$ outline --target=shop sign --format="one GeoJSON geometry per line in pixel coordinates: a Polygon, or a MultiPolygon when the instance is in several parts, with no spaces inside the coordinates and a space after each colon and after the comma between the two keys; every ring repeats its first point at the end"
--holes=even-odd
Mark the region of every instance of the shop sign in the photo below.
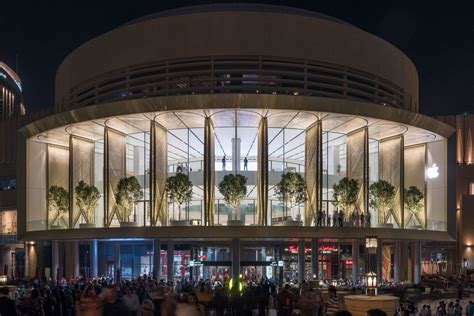
{"type": "Polygon", "coordinates": [[[322,254],[329,254],[336,253],[338,252],[338,248],[333,246],[320,246],[319,249],[319,253],[322,254]]]}
{"type": "Polygon", "coordinates": [[[203,262],[202,261],[198,261],[190,260],[189,262],[189,266],[192,267],[198,267],[203,266],[203,262]]]}
{"type": "MultiPolygon", "coordinates": [[[[290,245],[289,247],[284,250],[287,251],[288,251],[292,253],[298,253],[298,246],[294,245],[290,245]]],[[[312,250],[308,247],[305,247],[305,253],[307,253],[311,251],[312,250]]]]}
{"type": "Polygon", "coordinates": [[[279,260],[281,261],[272,261],[271,264],[272,267],[283,267],[283,261],[279,260]]]}

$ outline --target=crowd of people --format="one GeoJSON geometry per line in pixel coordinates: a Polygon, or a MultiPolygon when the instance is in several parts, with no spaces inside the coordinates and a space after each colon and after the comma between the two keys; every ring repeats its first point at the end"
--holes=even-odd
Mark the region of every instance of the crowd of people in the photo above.
{"type": "Polygon", "coordinates": [[[347,225],[351,227],[371,227],[371,213],[369,212],[366,213],[362,212],[352,212],[346,216],[342,210],[337,210],[333,212],[331,218],[327,217],[327,213],[323,210],[319,210],[317,213],[317,221],[316,223],[318,227],[331,226],[331,219],[332,221],[332,227],[343,227],[347,225]]]}
{"type": "Polygon", "coordinates": [[[136,279],[117,282],[104,278],[90,280],[80,279],[73,282],[56,284],[34,281],[17,287],[16,292],[11,292],[8,287],[0,288],[0,315],[43,316],[94,316],[98,315],[111,316],[166,316],[170,315],[185,316],[241,316],[283,316],[300,315],[304,316],[327,315],[351,315],[346,311],[340,311],[340,304],[336,288],[329,287],[327,299],[323,298],[321,291],[313,289],[305,282],[298,286],[285,285],[280,288],[270,280],[264,278],[258,282],[251,280],[224,281],[216,280],[202,280],[191,283],[185,280],[172,284],[160,281],[145,276],[136,279]]]}
{"type": "MultiPolygon", "coordinates": [[[[0,315],[25,316],[94,316],[98,315],[111,316],[209,316],[291,316],[295,315],[308,316],[322,316],[326,315],[351,316],[350,311],[341,310],[340,298],[335,287],[330,286],[325,296],[320,289],[313,289],[306,281],[296,287],[286,283],[281,288],[269,279],[255,280],[202,280],[191,282],[184,280],[173,284],[143,276],[132,280],[123,280],[119,282],[104,278],[90,280],[80,279],[67,283],[44,283],[37,280],[18,286],[14,293],[7,287],[0,288],[0,315]]],[[[442,302],[433,310],[426,304],[419,311],[415,304],[408,302],[400,304],[395,312],[395,316],[407,316],[414,315],[427,316],[431,315],[442,316],[474,315],[474,306],[472,302],[463,309],[458,299],[454,302],[442,302]]],[[[388,315],[380,310],[375,309],[367,311],[367,315],[374,316],[388,315]]]]}

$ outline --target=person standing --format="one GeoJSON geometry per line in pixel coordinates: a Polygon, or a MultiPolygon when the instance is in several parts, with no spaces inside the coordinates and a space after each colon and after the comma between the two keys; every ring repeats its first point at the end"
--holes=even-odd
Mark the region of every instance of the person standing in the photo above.
{"type": "Polygon", "coordinates": [[[221,161],[222,163],[222,170],[225,171],[226,169],[226,156],[225,153],[221,161]]]}
{"type": "Polygon", "coordinates": [[[248,171],[248,160],[246,156],[244,159],[244,171],[248,171]]]}
{"type": "Polygon", "coordinates": [[[366,227],[370,228],[371,226],[371,213],[369,212],[367,212],[366,219],[366,227]]]}
{"type": "Polygon", "coordinates": [[[360,223],[361,227],[364,227],[365,225],[365,217],[363,212],[361,212],[360,215],[360,223]]]}
{"type": "Polygon", "coordinates": [[[338,213],[338,217],[339,227],[343,227],[343,219],[344,215],[342,214],[344,214],[342,210],[341,209],[338,213]]]}
{"type": "Polygon", "coordinates": [[[15,303],[12,299],[9,298],[9,288],[7,287],[3,287],[1,288],[0,289],[0,315],[7,315],[16,316],[17,314],[15,303]]]}
{"type": "Polygon", "coordinates": [[[317,213],[317,226],[320,227],[322,226],[322,219],[323,217],[322,210],[319,210],[317,213]]]}

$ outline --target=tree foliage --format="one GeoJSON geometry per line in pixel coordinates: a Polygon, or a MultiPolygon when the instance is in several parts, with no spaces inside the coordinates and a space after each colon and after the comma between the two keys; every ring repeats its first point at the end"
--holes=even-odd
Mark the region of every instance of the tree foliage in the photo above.
{"type": "Polygon", "coordinates": [[[282,174],[281,179],[276,185],[274,189],[275,190],[275,194],[281,202],[285,205],[285,210],[289,202],[290,206],[290,209],[306,201],[305,182],[301,174],[291,171],[282,174]]]}
{"type": "Polygon", "coordinates": [[[344,177],[337,183],[333,185],[333,197],[334,201],[333,204],[337,207],[341,207],[344,211],[348,211],[350,207],[354,206],[357,201],[358,194],[360,185],[357,179],[350,178],[348,177],[344,177]]]}
{"type": "Polygon", "coordinates": [[[143,198],[143,192],[141,187],[136,177],[131,176],[129,177],[124,177],[120,179],[117,185],[117,189],[115,195],[116,204],[119,210],[119,219],[123,222],[128,221],[130,216],[133,212],[134,207],[137,200],[143,198]]]}
{"type": "Polygon", "coordinates": [[[380,211],[383,211],[388,208],[392,206],[395,195],[395,190],[394,186],[390,183],[384,180],[380,180],[370,185],[369,190],[369,206],[380,211]]]}
{"type": "Polygon", "coordinates": [[[405,189],[404,194],[404,202],[405,208],[409,211],[413,213],[418,213],[423,207],[423,202],[424,196],[422,192],[420,191],[418,187],[414,186],[411,186],[407,189],[405,189]]]}
{"type": "Polygon", "coordinates": [[[233,218],[236,220],[238,216],[238,208],[240,203],[245,197],[247,193],[247,186],[246,188],[247,179],[245,176],[238,174],[227,174],[219,184],[218,188],[224,199],[228,205],[232,208],[233,212],[233,218]]]}
{"type": "Polygon", "coordinates": [[[169,199],[174,203],[178,203],[179,212],[179,216],[181,216],[181,208],[182,204],[188,201],[192,198],[192,187],[193,185],[189,178],[187,174],[179,172],[172,176],[168,177],[167,182],[166,191],[167,189],[169,199]]]}
{"type": "Polygon", "coordinates": [[[88,184],[81,180],[75,188],[75,196],[76,204],[83,215],[85,220],[87,224],[94,224],[94,219],[95,211],[97,207],[100,197],[100,193],[97,187],[88,184]]]}
{"type": "Polygon", "coordinates": [[[379,214],[379,220],[384,224],[388,218],[389,214],[386,210],[392,207],[395,194],[395,190],[394,186],[390,183],[384,180],[380,180],[370,185],[369,190],[369,206],[377,210],[379,214]]]}
{"type": "Polygon", "coordinates": [[[49,212],[50,224],[52,224],[57,220],[63,220],[67,226],[67,220],[66,218],[68,214],[69,210],[69,194],[67,190],[60,186],[54,186],[49,187],[48,194],[48,208],[49,212]]]}

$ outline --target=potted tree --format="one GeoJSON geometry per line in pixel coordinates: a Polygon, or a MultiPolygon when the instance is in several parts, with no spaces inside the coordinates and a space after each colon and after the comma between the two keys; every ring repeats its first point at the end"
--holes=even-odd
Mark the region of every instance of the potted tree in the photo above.
{"type": "Polygon", "coordinates": [[[341,207],[344,217],[345,218],[348,211],[352,208],[354,208],[354,206],[357,201],[358,194],[360,185],[357,179],[347,177],[343,177],[338,183],[333,184],[333,198],[334,200],[333,205],[336,206],[336,210],[341,207]]]}
{"type": "Polygon", "coordinates": [[[283,221],[280,223],[285,226],[301,226],[302,224],[301,215],[296,213],[295,208],[302,203],[306,202],[305,183],[304,179],[301,174],[291,171],[282,174],[281,179],[275,186],[275,194],[284,206],[284,215],[283,221]]]}
{"type": "Polygon", "coordinates": [[[418,187],[414,186],[410,186],[409,188],[404,190],[404,202],[405,210],[408,210],[410,213],[407,223],[408,225],[412,219],[416,219],[418,223],[416,226],[415,221],[413,227],[420,229],[425,226],[425,222],[420,214],[423,208],[424,204],[424,195],[418,187]]]}
{"type": "Polygon", "coordinates": [[[75,196],[76,204],[84,218],[85,222],[80,224],[80,228],[91,228],[95,227],[95,211],[97,207],[100,197],[100,193],[97,187],[88,184],[81,180],[75,188],[75,196]]]}
{"type": "Polygon", "coordinates": [[[143,197],[142,189],[136,177],[131,176],[129,177],[124,177],[120,179],[117,185],[117,189],[115,193],[116,206],[118,210],[118,218],[120,222],[120,227],[132,227],[137,225],[134,219],[130,220],[130,216],[131,216],[134,210],[136,202],[143,197]]]}
{"type": "Polygon", "coordinates": [[[379,181],[372,183],[369,188],[369,206],[378,212],[379,224],[384,227],[393,227],[393,224],[387,223],[390,215],[390,208],[392,207],[395,194],[395,190],[394,186],[390,183],[384,180],[379,180],[379,181]]]}
{"type": "Polygon", "coordinates": [[[246,188],[247,179],[245,176],[238,174],[229,174],[224,176],[223,180],[220,182],[218,187],[220,192],[224,198],[225,201],[232,210],[232,220],[228,220],[228,225],[244,225],[243,221],[239,220],[239,214],[240,202],[244,199],[247,193],[247,186],[246,188]]]}
{"type": "Polygon", "coordinates": [[[169,199],[174,203],[178,204],[178,219],[175,218],[169,223],[173,226],[187,226],[191,223],[186,218],[182,219],[181,216],[182,205],[187,202],[192,198],[192,187],[193,185],[189,178],[187,174],[181,172],[177,172],[176,174],[167,178],[167,183],[166,190],[168,194],[169,199]]]}
{"type": "Polygon", "coordinates": [[[59,229],[68,227],[69,199],[69,193],[63,187],[59,186],[51,186],[48,191],[48,228],[55,229],[59,229]]]}

